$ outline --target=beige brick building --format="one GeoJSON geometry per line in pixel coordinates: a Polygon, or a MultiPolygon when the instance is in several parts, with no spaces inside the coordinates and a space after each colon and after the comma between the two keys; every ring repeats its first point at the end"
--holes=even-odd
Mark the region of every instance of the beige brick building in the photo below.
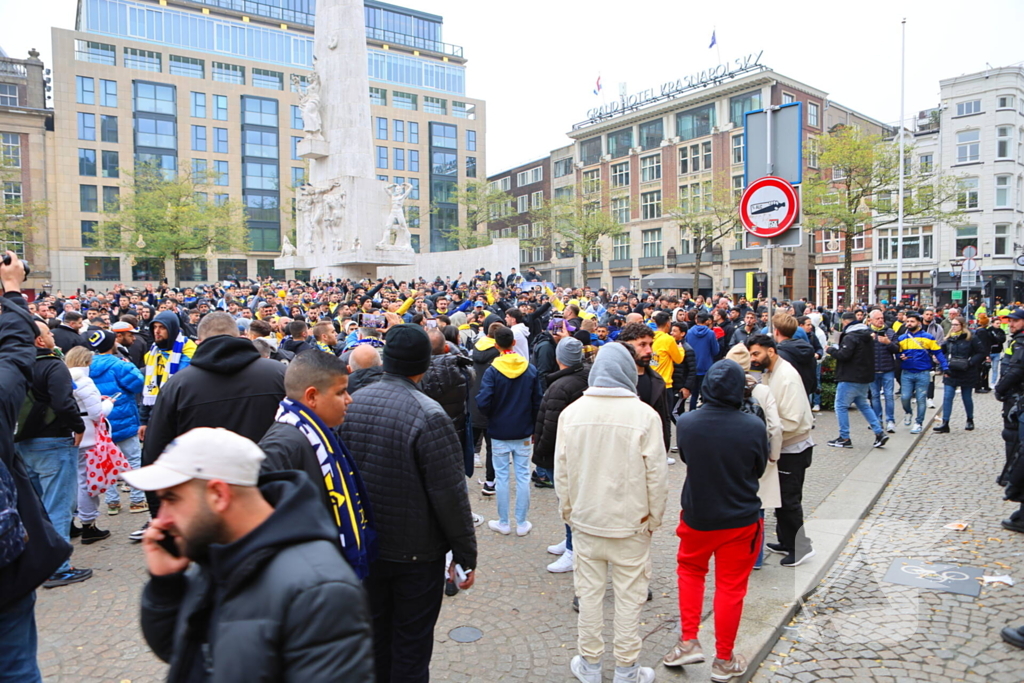
{"type": "MultiPolygon", "coordinates": [[[[39,53],[31,50],[28,60],[8,57],[0,48],[0,170],[0,200],[10,207],[21,205],[46,209],[48,169],[52,168],[52,146],[48,132],[53,122],[53,112],[46,107],[46,86],[43,62],[38,59],[39,53]]],[[[5,232],[6,240],[0,239],[0,249],[10,249],[31,262],[32,274],[24,288],[31,297],[35,292],[48,288],[50,277],[49,228],[54,223],[43,210],[31,213],[31,229],[17,232],[12,230],[25,226],[11,224],[5,232]]],[[[13,209],[3,214],[12,217],[18,215],[13,209]]]]}

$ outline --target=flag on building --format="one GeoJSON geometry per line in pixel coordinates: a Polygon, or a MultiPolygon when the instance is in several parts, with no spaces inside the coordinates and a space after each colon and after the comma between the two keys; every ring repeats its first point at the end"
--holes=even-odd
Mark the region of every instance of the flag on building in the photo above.
{"type": "Polygon", "coordinates": [[[713,30],[711,41],[709,45],[709,49],[715,46],[717,42],[716,37],[716,32],[717,31],[713,30]]]}
{"type": "Polygon", "coordinates": [[[594,96],[599,95],[600,91],[602,90],[601,77],[599,76],[596,82],[593,92],[594,96]]]}

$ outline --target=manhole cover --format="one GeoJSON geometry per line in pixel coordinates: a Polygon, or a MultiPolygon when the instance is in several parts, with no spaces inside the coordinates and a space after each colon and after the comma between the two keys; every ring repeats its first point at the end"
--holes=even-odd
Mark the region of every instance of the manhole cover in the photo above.
{"type": "Polygon", "coordinates": [[[449,632],[449,636],[455,641],[461,643],[470,643],[481,639],[483,634],[481,630],[477,628],[468,626],[462,626],[454,629],[449,632]]]}

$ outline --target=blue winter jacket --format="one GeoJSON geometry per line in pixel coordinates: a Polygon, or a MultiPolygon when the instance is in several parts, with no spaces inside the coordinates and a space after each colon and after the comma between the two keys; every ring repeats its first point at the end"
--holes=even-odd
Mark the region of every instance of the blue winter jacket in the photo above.
{"type": "Polygon", "coordinates": [[[693,350],[696,357],[696,375],[701,376],[705,375],[719,353],[719,343],[712,329],[704,325],[694,325],[688,333],[686,340],[693,350]]]}
{"type": "Polygon", "coordinates": [[[476,399],[480,412],[488,418],[488,434],[491,438],[501,440],[527,440],[532,437],[543,394],[537,369],[517,353],[501,353],[484,372],[476,399]]]}
{"type": "Polygon", "coordinates": [[[144,383],[144,376],[132,363],[110,354],[99,354],[94,357],[90,367],[89,375],[102,396],[113,396],[118,393],[122,394],[114,403],[113,410],[108,416],[112,432],[111,437],[114,442],[119,442],[137,434],[140,424],[139,412],[136,403],[136,395],[141,393],[144,383]]]}

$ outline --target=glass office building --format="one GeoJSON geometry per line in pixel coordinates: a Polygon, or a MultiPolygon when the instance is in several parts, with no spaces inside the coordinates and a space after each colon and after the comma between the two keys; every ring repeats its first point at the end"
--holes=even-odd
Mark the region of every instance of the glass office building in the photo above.
{"type": "MultiPolygon", "coordinates": [[[[172,267],[181,282],[274,275],[273,260],[281,249],[281,236],[294,230],[294,189],[305,181],[305,164],[295,152],[303,133],[298,90],[311,67],[316,0],[79,0],[76,32],[53,28],[55,133],[57,154],[57,241],[51,245],[55,285],[67,288],[106,281],[139,282],[163,278],[172,267]],[[216,172],[211,201],[236,200],[244,205],[249,227],[250,251],[244,254],[192,255],[177,262],[142,262],[104,251],[93,240],[96,228],[118,201],[126,171],[139,162],[155,164],[167,174],[216,172]]],[[[442,232],[465,215],[451,200],[452,186],[474,177],[484,162],[484,102],[466,97],[465,59],[461,47],[443,42],[443,19],[439,16],[368,0],[365,9],[373,141],[379,180],[415,186],[406,209],[415,248],[433,251],[453,248],[442,232]]]]}

